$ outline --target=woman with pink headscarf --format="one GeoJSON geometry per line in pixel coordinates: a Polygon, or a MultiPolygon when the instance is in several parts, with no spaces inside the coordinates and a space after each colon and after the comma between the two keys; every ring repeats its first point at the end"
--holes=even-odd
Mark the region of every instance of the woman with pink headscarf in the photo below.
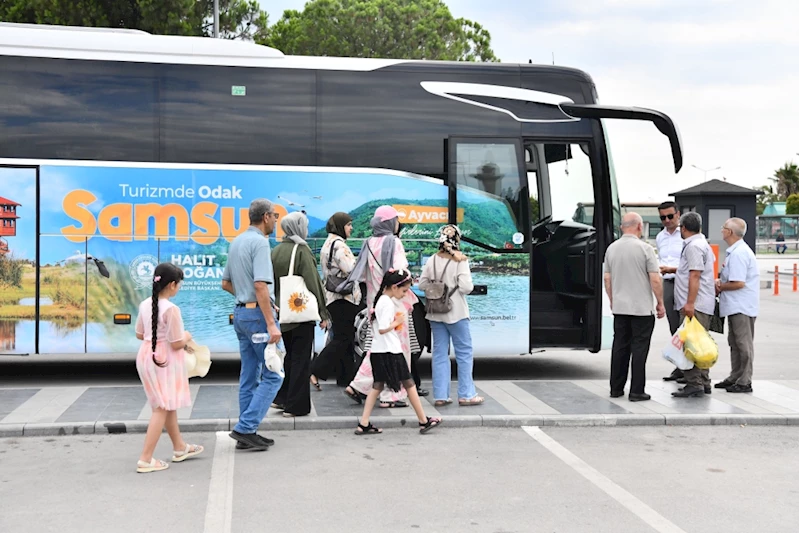
{"type": "MultiPolygon", "coordinates": [[[[399,213],[390,205],[384,205],[377,208],[371,222],[373,233],[364,243],[354,270],[348,279],[357,282],[365,282],[367,291],[366,300],[369,314],[371,313],[374,300],[380,288],[384,272],[390,269],[408,269],[408,262],[401,240],[395,236],[399,226],[399,213]]],[[[363,396],[367,395],[373,384],[373,377],[370,356],[368,351],[354,379],[344,391],[347,396],[360,404],[363,396]]],[[[398,393],[386,387],[380,395],[380,407],[406,407],[407,393],[403,387],[398,393]]],[[[400,332],[400,339],[404,355],[409,367],[411,366],[411,331],[413,324],[410,320],[407,327],[400,332]]],[[[409,290],[401,302],[410,317],[418,297],[409,290]]]]}

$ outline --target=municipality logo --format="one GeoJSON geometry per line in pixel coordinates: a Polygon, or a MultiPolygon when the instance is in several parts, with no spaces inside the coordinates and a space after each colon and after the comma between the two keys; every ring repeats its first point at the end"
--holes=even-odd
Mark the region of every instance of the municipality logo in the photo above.
{"type": "Polygon", "coordinates": [[[133,259],[130,265],[129,270],[131,278],[137,288],[151,288],[153,284],[154,271],[158,263],[157,257],[147,254],[142,254],[133,259]]]}

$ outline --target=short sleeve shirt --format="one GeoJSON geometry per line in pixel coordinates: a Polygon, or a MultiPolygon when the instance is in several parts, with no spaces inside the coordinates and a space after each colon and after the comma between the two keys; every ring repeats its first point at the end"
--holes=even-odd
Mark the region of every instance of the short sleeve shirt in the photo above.
{"type": "Polygon", "coordinates": [[[237,303],[256,302],[254,282],[264,282],[268,284],[271,299],[274,300],[273,268],[271,258],[271,250],[268,239],[258,228],[251,226],[247,230],[235,238],[231,244],[228,251],[227,263],[223,272],[223,279],[232,282],[237,303]]]}
{"type": "MultiPolygon", "coordinates": [[[[393,299],[385,295],[380,297],[374,310],[375,314],[372,325],[373,329],[373,338],[370,350],[374,353],[390,353],[399,354],[403,353],[402,346],[398,334],[394,329],[384,334],[379,333],[381,329],[387,329],[394,320],[397,313],[401,312],[396,306],[393,299]]],[[[401,328],[407,327],[405,323],[398,327],[401,328]]]]}
{"type": "Polygon", "coordinates": [[[634,235],[625,235],[608,247],[603,270],[611,275],[612,305],[613,315],[649,316],[654,314],[654,302],[649,273],[659,273],[659,265],[652,246],[643,241],[634,235]]]}
{"type": "Polygon", "coordinates": [[[700,271],[699,288],[695,303],[695,309],[706,314],[713,315],[715,310],[715,284],[713,267],[715,260],[714,254],[703,234],[696,234],[683,241],[683,249],[675,280],[674,297],[675,310],[681,310],[687,305],[690,271],[700,271]]]}
{"type": "Polygon", "coordinates": [[[745,286],[741,289],[721,292],[720,297],[720,314],[724,317],[736,314],[743,314],[750,317],[757,317],[759,310],[759,298],[760,294],[759,277],[759,271],[755,255],[749,246],[741,239],[726,250],[726,259],[721,269],[720,278],[723,283],[732,282],[744,282],[745,286]]]}
{"type": "MultiPolygon", "coordinates": [[[[670,234],[665,228],[656,236],[656,242],[658,250],[658,258],[661,266],[676,267],[678,266],[682,250],[683,240],[679,228],[670,234]]],[[[664,274],[663,279],[673,279],[676,274],[664,274]]]]}

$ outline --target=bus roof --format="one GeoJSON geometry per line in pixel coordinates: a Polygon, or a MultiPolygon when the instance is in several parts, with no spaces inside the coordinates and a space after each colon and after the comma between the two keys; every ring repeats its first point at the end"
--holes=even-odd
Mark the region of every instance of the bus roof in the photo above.
{"type": "MultiPolygon", "coordinates": [[[[405,64],[437,66],[448,65],[458,68],[507,68],[509,64],[361,58],[288,56],[276,49],[247,41],[186,36],[154,35],[140,30],[9,23],[0,23],[0,56],[13,56],[66,59],[201,65],[354,71],[371,71],[391,66],[405,64]]],[[[590,82],[590,77],[580,70],[562,67],[522,64],[521,68],[554,70],[575,75],[590,82]]]]}

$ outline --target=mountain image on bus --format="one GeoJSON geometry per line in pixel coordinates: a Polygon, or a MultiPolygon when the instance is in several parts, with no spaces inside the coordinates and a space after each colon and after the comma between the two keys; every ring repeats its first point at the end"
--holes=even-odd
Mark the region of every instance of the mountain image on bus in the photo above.
{"type": "MultiPolygon", "coordinates": [[[[0,254],[0,353],[127,353],[138,347],[130,319],[152,288],[152,269],[160,262],[173,262],[185,271],[184,287],[175,300],[183,311],[187,330],[215,352],[236,352],[238,343],[229,318],[234,301],[220,286],[229,243],[248,226],[248,205],[254,198],[270,198],[279,214],[303,210],[309,218],[309,245],[317,254],[325,237],[325,222],[337,210],[351,214],[355,228],[349,245],[358,253],[375,209],[387,203],[399,210],[404,247],[414,276],[437,250],[437,228],[448,222],[459,224],[477,289],[468,297],[475,355],[522,354],[549,347],[597,351],[612,340],[611,314],[603,294],[602,265],[605,249],[618,236],[620,209],[605,119],[650,121],[668,139],[676,173],[683,165],[678,129],[667,115],[649,109],[601,106],[591,76],[576,69],[543,65],[291,56],[250,42],[146,34],[140,31],[0,24],[0,195],[15,201],[15,235],[3,236],[9,252],[0,254]]],[[[273,246],[283,238],[279,228],[271,237],[273,246]]]]}

